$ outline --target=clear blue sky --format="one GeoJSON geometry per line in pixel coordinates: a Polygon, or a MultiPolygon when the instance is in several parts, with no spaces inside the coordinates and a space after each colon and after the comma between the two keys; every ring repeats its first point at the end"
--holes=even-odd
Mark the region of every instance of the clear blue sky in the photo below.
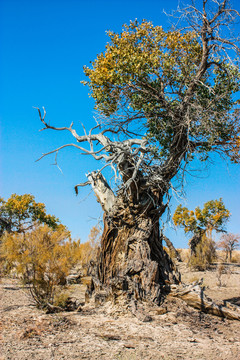
{"type": "MultiPolygon", "coordinates": [[[[38,132],[41,126],[36,110],[32,106],[46,106],[47,118],[51,119],[51,123],[60,126],[69,125],[72,120],[81,133],[81,122],[89,129],[94,125],[93,101],[88,97],[88,89],[79,83],[84,77],[82,68],[95,58],[98,53],[104,50],[107,39],[106,30],[121,31],[121,25],[135,19],[141,20],[144,18],[150,20],[156,25],[162,25],[165,29],[169,27],[168,19],[163,13],[163,8],[168,12],[177,7],[178,1],[133,0],[127,1],[39,0],[0,0],[0,118],[1,142],[0,165],[0,196],[7,198],[13,193],[21,194],[32,193],[38,202],[45,202],[48,212],[57,216],[71,230],[74,237],[80,237],[82,241],[86,240],[90,229],[101,215],[101,210],[93,195],[88,196],[90,188],[83,188],[77,198],[74,193],[74,185],[85,180],[85,173],[100,167],[91,159],[81,155],[74,149],[65,150],[59,153],[59,164],[63,173],[55,166],[50,165],[55,162],[53,157],[47,157],[39,162],[35,162],[43,153],[72,140],[69,134],[51,131],[38,132]]],[[[240,232],[240,166],[225,164],[218,159],[207,172],[198,173],[198,178],[186,177],[186,206],[193,208],[209,200],[221,197],[232,214],[227,230],[235,233],[240,232]]],[[[176,232],[168,228],[167,233],[172,239],[177,247],[187,246],[187,239],[181,231],[176,232]]],[[[240,11],[239,0],[232,0],[234,7],[240,11]]],[[[174,198],[171,208],[173,213],[178,202],[174,198]]],[[[240,30],[239,24],[235,31],[240,30]]]]}

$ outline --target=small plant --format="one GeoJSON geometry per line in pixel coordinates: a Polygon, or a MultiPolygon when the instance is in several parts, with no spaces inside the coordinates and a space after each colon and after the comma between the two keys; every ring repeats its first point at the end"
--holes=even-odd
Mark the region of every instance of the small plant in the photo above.
{"type": "Polygon", "coordinates": [[[61,301],[57,299],[64,288],[60,285],[68,274],[71,268],[77,260],[76,254],[77,254],[80,246],[80,242],[71,241],[70,234],[63,225],[59,225],[56,231],[46,225],[36,226],[31,232],[19,234],[15,233],[11,234],[5,233],[2,239],[2,244],[1,249],[2,257],[5,263],[5,269],[9,271],[10,269],[15,268],[17,272],[21,277],[24,285],[28,285],[29,292],[39,308],[54,311],[56,308],[56,300],[59,304],[64,305],[63,296],[61,301]]]}
{"type": "Polygon", "coordinates": [[[33,338],[38,337],[42,334],[42,332],[40,328],[35,326],[33,327],[32,328],[31,326],[24,330],[24,331],[20,336],[20,338],[21,340],[25,340],[33,338]]]}
{"type": "Polygon", "coordinates": [[[218,282],[217,281],[217,286],[221,287],[225,285],[225,284],[222,283],[222,276],[224,272],[225,274],[226,269],[224,265],[224,264],[221,263],[217,265],[216,274],[218,282]]]}
{"type": "Polygon", "coordinates": [[[54,303],[53,305],[57,307],[63,308],[63,309],[67,307],[68,303],[69,303],[70,295],[67,291],[62,291],[62,289],[59,290],[61,291],[56,291],[56,293],[54,299],[54,303]]]}

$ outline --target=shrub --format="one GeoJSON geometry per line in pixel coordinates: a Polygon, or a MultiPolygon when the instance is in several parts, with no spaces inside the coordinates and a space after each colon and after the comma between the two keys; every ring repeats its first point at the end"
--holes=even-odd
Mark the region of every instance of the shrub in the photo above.
{"type": "Polygon", "coordinates": [[[196,246],[196,250],[195,254],[190,256],[189,262],[189,266],[197,270],[198,270],[202,271],[207,269],[216,257],[216,248],[215,243],[212,239],[212,238],[204,234],[202,238],[202,241],[196,246]]]}
{"type": "Polygon", "coordinates": [[[217,284],[219,287],[224,286],[226,285],[222,283],[222,275],[226,272],[226,268],[224,264],[223,263],[219,263],[221,264],[218,264],[216,270],[217,280],[218,280],[217,284]]]}
{"type": "Polygon", "coordinates": [[[29,285],[28,288],[32,297],[39,308],[53,310],[56,299],[64,288],[60,285],[68,274],[71,268],[77,260],[77,255],[80,245],[80,241],[76,242],[72,241],[69,233],[64,226],[60,225],[55,231],[46,225],[36,226],[31,232],[19,234],[15,233],[11,234],[5,233],[2,239],[1,251],[3,260],[5,264],[5,268],[8,272],[11,268],[15,268],[18,274],[21,276],[23,283],[29,285]]]}

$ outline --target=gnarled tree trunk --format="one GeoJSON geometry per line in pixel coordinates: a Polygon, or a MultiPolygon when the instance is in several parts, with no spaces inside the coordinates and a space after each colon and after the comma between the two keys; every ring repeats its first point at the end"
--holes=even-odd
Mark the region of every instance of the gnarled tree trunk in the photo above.
{"type": "Polygon", "coordinates": [[[202,239],[203,233],[199,232],[199,233],[194,234],[190,240],[189,243],[190,250],[191,252],[191,256],[196,256],[196,249],[198,244],[200,244],[202,239]]]}
{"type": "Polygon", "coordinates": [[[180,281],[180,276],[169,256],[163,249],[162,242],[159,232],[159,216],[165,211],[165,206],[154,208],[154,202],[146,202],[146,195],[143,191],[139,196],[137,204],[133,204],[129,198],[128,202],[120,193],[113,202],[113,193],[109,193],[109,187],[104,188],[105,179],[99,173],[96,180],[92,174],[91,176],[93,189],[98,189],[95,193],[105,212],[104,217],[104,229],[101,241],[101,245],[98,263],[97,279],[95,279],[95,288],[97,283],[103,289],[113,296],[124,295],[129,299],[139,299],[151,301],[159,304],[162,296],[170,290],[170,284],[177,283],[180,281]],[[104,203],[102,199],[107,199],[108,194],[112,205],[111,209],[104,203]],[[99,189],[105,196],[99,194],[99,189]],[[104,210],[108,207],[108,211],[104,210]]]}

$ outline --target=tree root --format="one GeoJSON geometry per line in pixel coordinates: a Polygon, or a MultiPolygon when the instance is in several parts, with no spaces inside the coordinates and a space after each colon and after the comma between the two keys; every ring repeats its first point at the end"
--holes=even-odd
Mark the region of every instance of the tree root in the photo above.
{"type": "Polygon", "coordinates": [[[179,285],[172,284],[171,287],[171,291],[168,296],[171,297],[176,297],[181,299],[185,301],[188,305],[201,311],[207,313],[224,318],[232,320],[240,320],[240,307],[237,306],[225,301],[217,304],[211,299],[205,295],[203,290],[199,284],[195,284],[187,285],[183,284],[179,285]]]}

